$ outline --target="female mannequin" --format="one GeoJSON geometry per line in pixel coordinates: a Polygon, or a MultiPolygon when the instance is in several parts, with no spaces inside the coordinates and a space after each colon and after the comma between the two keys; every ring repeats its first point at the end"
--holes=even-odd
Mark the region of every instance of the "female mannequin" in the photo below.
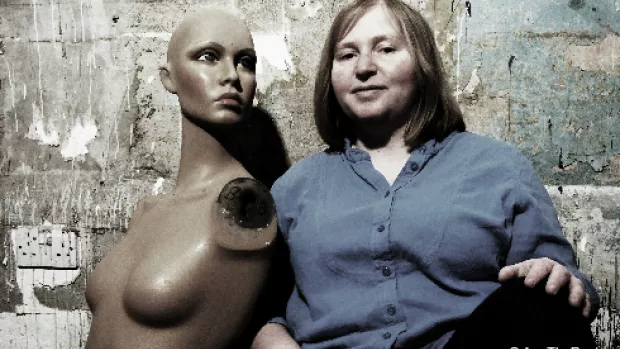
{"type": "Polygon", "coordinates": [[[182,114],[182,134],[181,157],[176,186],[171,193],[148,198],[138,204],[130,221],[127,236],[98,264],[87,285],[87,301],[93,313],[91,331],[86,345],[87,349],[146,348],[224,348],[230,345],[244,329],[251,314],[268,271],[271,257],[271,244],[276,236],[275,208],[267,187],[254,179],[235,156],[238,137],[250,112],[256,87],[255,67],[256,59],[251,35],[244,22],[232,14],[219,10],[212,9],[191,14],[175,30],[169,43],[167,62],[159,71],[165,89],[178,96],[182,114]]]}

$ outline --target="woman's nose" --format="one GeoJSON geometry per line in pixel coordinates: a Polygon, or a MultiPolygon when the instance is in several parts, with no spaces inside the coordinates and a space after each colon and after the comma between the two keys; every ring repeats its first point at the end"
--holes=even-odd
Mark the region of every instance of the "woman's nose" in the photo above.
{"type": "Polygon", "coordinates": [[[357,78],[363,81],[367,80],[372,76],[376,74],[377,70],[377,67],[374,61],[374,57],[371,52],[364,54],[360,54],[358,59],[356,63],[356,67],[355,72],[357,78]]]}

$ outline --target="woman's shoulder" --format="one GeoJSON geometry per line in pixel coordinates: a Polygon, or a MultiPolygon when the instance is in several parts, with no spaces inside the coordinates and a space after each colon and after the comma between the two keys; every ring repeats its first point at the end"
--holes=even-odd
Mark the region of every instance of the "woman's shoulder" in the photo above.
{"type": "Polygon", "coordinates": [[[305,183],[311,182],[318,178],[320,171],[328,167],[330,163],[340,158],[340,153],[333,153],[324,151],[314,153],[303,159],[295,163],[274,183],[273,188],[290,187],[303,185],[305,183]]]}
{"type": "Polygon", "coordinates": [[[526,158],[516,146],[507,142],[490,136],[482,135],[467,131],[459,134],[456,138],[452,148],[456,150],[461,156],[466,155],[471,159],[478,161],[489,162],[495,162],[499,165],[514,166],[522,167],[523,166],[529,166],[530,162],[526,158]]]}
{"type": "Polygon", "coordinates": [[[467,147],[468,150],[473,151],[478,151],[482,152],[492,150],[492,151],[509,152],[513,152],[517,151],[515,147],[511,144],[503,140],[498,139],[490,136],[474,133],[470,131],[466,131],[460,133],[456,138],[456,142],[458,145],[458,147],[467,147]]]}

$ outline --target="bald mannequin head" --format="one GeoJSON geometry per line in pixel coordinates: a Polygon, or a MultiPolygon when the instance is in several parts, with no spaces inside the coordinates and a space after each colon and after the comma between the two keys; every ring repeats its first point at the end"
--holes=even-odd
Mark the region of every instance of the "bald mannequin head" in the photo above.
{"type": "Polygon", "coordinates": [[[168,46],[166,64],[160,68],[160,74],[163,84],[168,91],[178,95],[180,105],[185,116],[191,117],[214,123],[233,123],[241,120],[251,107],[256,87],[255,67],[256,59],[252,37],[246,24],[237,16],[221,9],[212,8],[198,11],[187,16],[174,31],[168,46]]]}
{"type": "MultiPolygon", "coordinates": [[[[191,42],[193,39],[200,38],[204,31],[212,31],[218,28],[223,29],[224,26],[227,30],[219,30],[223,34],[228,34],[228,29],[235,29],[236,34],[240,34],[239,39],[244,37],[253,47],[252,38],[246,23],[234,14],[225,10],[217,8],[210,8],[197,11],[187,15],[173,32],[167,51],[167,60],[169,61],[177,58],[179,50],[191,42]]],[[[221,39],[228,39],[227,35],[219,37],[221,39]]]]}

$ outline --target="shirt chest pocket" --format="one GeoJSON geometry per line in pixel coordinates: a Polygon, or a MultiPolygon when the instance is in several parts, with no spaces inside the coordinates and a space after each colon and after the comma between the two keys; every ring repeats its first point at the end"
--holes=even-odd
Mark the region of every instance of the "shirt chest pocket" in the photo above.
{"type": "Polygon", "coordinates": [[[328,204],[308,210],[300,217],[299,230],[289,236],[289,242],[293,264],[299,266],[299,270],[311,264],[314,272],[334,274],[360,282],[368,282],[376,276],[371,245],[372,233],[372,205],[345,206],[332,207],[328,204]]]}
{"type": "Polygon", "coordinates": [[[496,281],[499,270],[504,266],[507,252],[510,245],[510,241],[507,222],[500,202],[494,203],[490,201],[484,202],[464,202],[456,199],[445,214],[443,231],[441,240],[431,266],[440,270],[456,279],[467,281],[496,281]]]}
{"type": "Polygon", "coordinates": [[[403,197],[393,205],[390,233],[391,242],[394,253],[403,263],[401,268],[410,270],[440,270],[442,274],[448,273],[461,280],[476,280],[496,278],[509,244],[505,216],[501,202],[493,202],[489,200],[478,200],[472,195],[461,195],[461,192],[447,186],[436,186],[430,185],[421,190],[423,194],[414,199],[403,197]]]}

